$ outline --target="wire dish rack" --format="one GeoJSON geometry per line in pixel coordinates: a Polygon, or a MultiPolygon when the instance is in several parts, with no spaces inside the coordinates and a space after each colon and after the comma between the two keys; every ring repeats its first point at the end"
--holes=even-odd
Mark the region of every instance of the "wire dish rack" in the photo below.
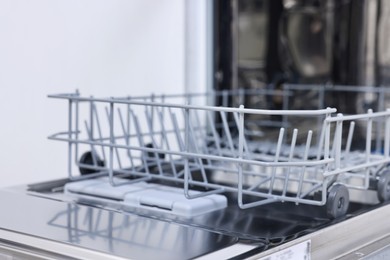
{"type": "MultiPolygon", "coordinates": [[[[335,218],[346,214],[349,203],[349,189],[376,190],[380,201],[390,200],[390,173],[388,166],[390,159],[390,110],[385,108],[389,90],[385,88],[333,86],[286,85],[281,89],[265,89],[212,92],[203,94],[157,95],[138,97],[113,97],[107,98],[83,97],[79,93],[50,95],[50,98],[63,99],[68,102],[68,130],[51,135],[49,139],[66,142],[68,146],[68,172],[71,182],[67,191],[84,195],[95,195],[103,199],[114,198],[118,200],[132,201],[124,198],[145,187],[157,181],[171,194],[180,192],[185,198],[179,211],[200,198],[212,198],[211,202],[201,206],[201,211],[183,213],[182,215],[198,214],[226,207],[227,203],[223,193],[235,192],[239,208],[245,209],[275,202],[292,202],[326,207],[329,217],[335,218]],[[325,101],[343,95],[348,96],[354,94],[357,101],[366,104],[359,97],[371,97],[375,104],[365,112],[349,114],[337,113],[337,108],[328,108],[325,101]],[[75,174],[75,167],[79,168],[81,174],[75,174]],[[242,105],[248,103],[252,106],[247,108],[242,105]],[[219,107],[208,104],[223,104],[219,107]],[[279,102],[280,106],[270,105],[279,102]]],[[[161,202],[164,196],[170,197],[164,193],[140,195],[135,200],[142,206],[149,206],[162,210],[172,210],[172,202],[161,202]],[[155,196],[148,202],[140,201],[146,197],[155,196]]]]}

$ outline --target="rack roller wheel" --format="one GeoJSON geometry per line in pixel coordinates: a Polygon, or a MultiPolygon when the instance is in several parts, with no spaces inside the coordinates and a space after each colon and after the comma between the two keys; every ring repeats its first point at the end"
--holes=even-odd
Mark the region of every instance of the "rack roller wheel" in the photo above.
{"type": "Polygon", "coordinates": [[[339,184],[335,184],[329,188],[328,193],[327,204],[326,202],[327,213],[328,217],[333,218],[337,218],[345,215],[348,209],[349,205],[349,193],[348,189],[345,185],[339,184]]]}
{"type": "MultiPolygon", "coordinates": [[[[79,161],[80,164],[90,165],[93,166],[94,164],[93,155],[91,151],[87,151],[89,152],[85,152],[81,157],[79,161]]],[[[89,168],[80,166],[79,169],[81,175],[86,175],[95,173],[99,171],[99,170],[89,168]]],[[[105,165],[105,161],[101,160],[99,156],[95,153],[95,157],[97,164],[97,166],[102,167],[106,166],[105,165]]]]}
{"type": "Polygon", "coordinates": [[[378,178],[377,189],[377,193],[379,201],[382,202],[389,201],[390,199],[390,169],[387,169],[380,174],[378,178]]]}

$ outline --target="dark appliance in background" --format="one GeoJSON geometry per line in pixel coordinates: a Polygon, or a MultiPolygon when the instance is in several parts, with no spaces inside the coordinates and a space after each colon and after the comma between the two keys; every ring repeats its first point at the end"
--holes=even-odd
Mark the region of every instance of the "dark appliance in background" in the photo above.
{"type": "Polygon", "coordinates": [[[385,0],[239,0],[215,0],[214,5],[214,48],[215,88],[219,90],[226,89],[277,87],[283,83],[312,84],[323,84],[367,86],[389,85],[390,79],[389,67],[390,63],[390,30],[390,2],[385,0]]]}

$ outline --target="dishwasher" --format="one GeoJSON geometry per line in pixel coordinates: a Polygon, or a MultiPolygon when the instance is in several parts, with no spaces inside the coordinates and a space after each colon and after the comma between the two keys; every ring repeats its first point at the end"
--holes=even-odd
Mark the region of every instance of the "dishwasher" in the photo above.
{"type": "MultiPolygon", "coordinates": [[[[0,259],[263,259],[389,259],[390,229],[387,218],[390,213],[390,106],[388,37],[390,5],[386,0],[307,0],[214,0],[208,1],[199,22],[186,18],[186,65],[185,94],[160,93],[141,96],[97,97],[78,92],[48,95],[60,105],[67,104],[67,118],[62,118],[64,127],[55,133],[47,133],[49,141],[59,143],[67,153],[67,165],[58,165],[59,169],[67,168],[67,175],[60,179],[0,189],[0,259]],[[203,75],[188,73],[197,63],[203,68],[207,83],[197,79],[203,75]],[[205,48],[205,57],[197,60],[197,48],[205,48]],[[204,36],[192,29],[205,25],[204,36]],[[204,94],[195,92],[199,85],[205,86],[204,94]]],[[[187,6],[188,15],[195,9],[187,6]]]]}
{"type": "Polygon", "coordinates": [[[50,135],[48,139],[62,142],[68,153],[68,175],[62,179],[1,190],[1,201],[4,210],[0,216],[0,257],[7,259],[215,259],[225,258],[247,259],[326,259],[339,257],[349,259],[366,254],[375,257],[385,254],[389,229],[383,216],[389,213],[390,185],[390,111],[386,108],[389,102],[390,90],[383,87],[360,87],[286,84],[282,89],[230,90],[172,95],[156,94],[138,97],[84,97],[77,91],[73,93],[49,95],[49,98],[68,103],[67,129],[50,135]],[[326,102],[326,97],[343,94],[361,96],[374,95],[377,102],[365,104],[364,111],[353,114],[343,113],[326,102]],[[259,100],[250,107],[243,107],[244,101],[252,96],[259,100]],[[276,109],[267,109],[266,103],[280,101],[282,105],[276,109]]]}

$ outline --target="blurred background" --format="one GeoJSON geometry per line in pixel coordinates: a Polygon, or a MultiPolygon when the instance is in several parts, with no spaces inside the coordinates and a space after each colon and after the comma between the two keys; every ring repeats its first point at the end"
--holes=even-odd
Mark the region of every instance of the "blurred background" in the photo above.
{"type": "Polygon", "coordinates": [[[115,0],[111,1],[101,0],[32,0],[0,0],[0,86],[1,92],[0,115],[0,153],[1,175],[0,187],[30,183],[66,177],[66,150],[63,144],[47,140],[47,136],[66,126],[67,104],[61,101],[48,99],[47,94],[74,92],[77,88],[82,95],[109,96],[150,94],[151,92],[162,93],[183,92],[185,76],[185,34],[185,2],[181,0],[115,0]]]}
{"type": "Polygon", "coordinates": [[[389,30],[389,20],[390,2],[385,0],[254,0],[229,1],[216,0],[215,15],[215,45],[219,49],[215,65],[222,76],[218,82],[220,88],[233,87],[257,87],[265,83],[276,83],[281,81],[302,84],[323,83],[342,85],[387,85],[390,79],[389,68],[390,63],[389,30]],[[231,28],[225,25],[230,22],[231,28]]]}

